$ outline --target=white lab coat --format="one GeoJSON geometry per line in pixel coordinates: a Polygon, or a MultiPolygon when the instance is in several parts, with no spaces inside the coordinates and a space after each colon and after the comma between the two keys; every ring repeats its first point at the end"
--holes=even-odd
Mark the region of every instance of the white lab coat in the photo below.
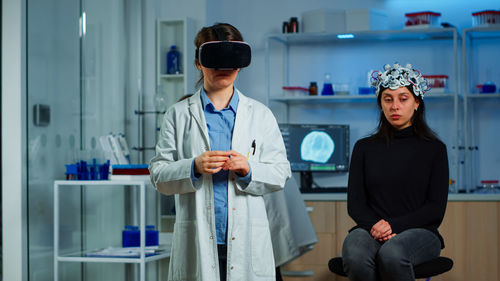
{"type": "MultiPolygon", "coordinates": [[[[194,158],[210,149],[209,137],[199,91],[191,97],[172,106],[165,114],[156,151],[156,155],[151,161],[149,169],[152,181],[159,192],[166,194],[175,194],[176,214],[168,280],[177,281],[214,281],[219,280],[219,273],[213,205],[212,175],[205,174],[193,184],[191,180],[191,166],[194,158]]],[[[262,195],[282,189],[291,173],[282,137],[275,119],[270,110],[260,103],[244,96],[238,90],[239,100],[233,132],[232,149],[246,156],[250,155],[249,162],[252,172],[251,180],[248,185],[240,181],[234,173],[230,173],[228,182],[227,281],[274,281],[275,269],[268,221],[262,195]],[[255,155],[251,146],[254,139],[256,144],[255,155]]]]}

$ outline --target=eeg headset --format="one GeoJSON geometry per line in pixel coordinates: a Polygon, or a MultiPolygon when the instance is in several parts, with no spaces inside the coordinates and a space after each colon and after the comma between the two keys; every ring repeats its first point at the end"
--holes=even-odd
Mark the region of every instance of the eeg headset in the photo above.
{"type": "Polygon", "coordinates": [[[220,70],[235,69],[247,67],[251,61],[251,49],[248,43],[240,41],[227,41],[222,30],[219,26],[214,26],[214,32],[216,33],[218,41],[211,41],[203,43],[196,51],[195,56],[203,67],[220,70]]]}

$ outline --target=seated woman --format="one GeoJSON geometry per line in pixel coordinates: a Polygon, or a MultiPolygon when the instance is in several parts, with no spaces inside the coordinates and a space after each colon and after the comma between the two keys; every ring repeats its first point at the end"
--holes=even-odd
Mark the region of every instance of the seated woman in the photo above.
{"type": "Polygon", "coordinates": [[[395,280],[400,281],[415,280],[413,266],[439,256],[445,242],[437,230],[443,219],[447,202],[449,175],[447,153],[446,147],[428,126],[424,118],[425,110],[423,95],[429,89],[427,81],[409,63],[406,67],[385,65],[385,72],[374,72],[372,85],[376,87],[377,102],[381,110],[378,128],[374,134],[358,141],[354,147],[351,160],[348,183],[348,212],[357,225],[351,229],[344,242],[342,252],[344,269],[350,280],[395,280]]]}

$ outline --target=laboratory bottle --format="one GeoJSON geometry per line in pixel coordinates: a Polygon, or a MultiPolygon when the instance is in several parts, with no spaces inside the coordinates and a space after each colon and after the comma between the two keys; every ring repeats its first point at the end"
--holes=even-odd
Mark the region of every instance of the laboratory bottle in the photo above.
{"type": "Polygon", "coordinates": [[[165,112],[168,106],[168,100],[166,94],[161,91],[158,91],[155,95],[154,97],[155,101],[155,105],[157,113],[163,115],[165,112]]]}
{"type": "Polygon", "coordinates": [[[167,74],[180,74],[182,73],[181,69],[180,58],[180,54],[178,50],[177,49],[176,45],[172,45],[170,49],[167,54],[167,74]]]}
{"type": "Polygon", "coordinates": [[[315,82],[310,82],[309,91],[309,95],[317,95],[318,88],[317,87],[317,83],[315,82]]]}
{"type": "Polygon", "coordinates": [[[299,27],[298,18],[296,17],[292,17],[290,20],[289,29],[289,33],[298,33],[299,31],[299,27]]]}
{"type": "Polygon", "coordinates": [[[126,225],[124,230],[122,232],[122,247],[136,247],[140,246],[140,231],[138,226],[126,225]]]}
{"type": "Polygon", "coordinates": [[[159,245],[159,234],[158,230],[156,230],[154,225],[146,225],[146,246],[155,246],[159,245]]]}
{"type": "Polygon", "coordinates": [[[290,27],[289,22],[285,21],[284,23],[283,21],[282,29],[282,33],[289,33],[289,31],[290,27]]]}
{"type": "Polygon", "coordinates": [[[325,73],[325,78],[323,87],[321,95],[334,95],[333,86],[331,82],[331,76],[329,73],[325,73]]]}

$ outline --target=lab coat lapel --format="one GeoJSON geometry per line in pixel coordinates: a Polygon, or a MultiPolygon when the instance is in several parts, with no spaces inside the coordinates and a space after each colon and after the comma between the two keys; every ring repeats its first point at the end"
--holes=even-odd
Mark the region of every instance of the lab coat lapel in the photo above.
{"type": "Polygon", "coordinates": [[[190,113],[196,121],[200,130],[203,132],[203,137],[208,151],[210,147],[209,140],[208,131],[204,114],[201,102],[200,90],[198,90],[193,96],[189,98],[189,103],[190,113]]]}
{"type": "Polygon", "coordinates": [[[251,118],[249,117],[253,115],[250,114],[251,110],[251,105],[246,97],[242,93],[238,91],[239,101],[236,113],[235,123],[234,125],[232,141],[232,149],[243,154],[246,153],[241,146],[245,144],[245,140],[248,139],[248,131],[250,128],[251,118]]]}

